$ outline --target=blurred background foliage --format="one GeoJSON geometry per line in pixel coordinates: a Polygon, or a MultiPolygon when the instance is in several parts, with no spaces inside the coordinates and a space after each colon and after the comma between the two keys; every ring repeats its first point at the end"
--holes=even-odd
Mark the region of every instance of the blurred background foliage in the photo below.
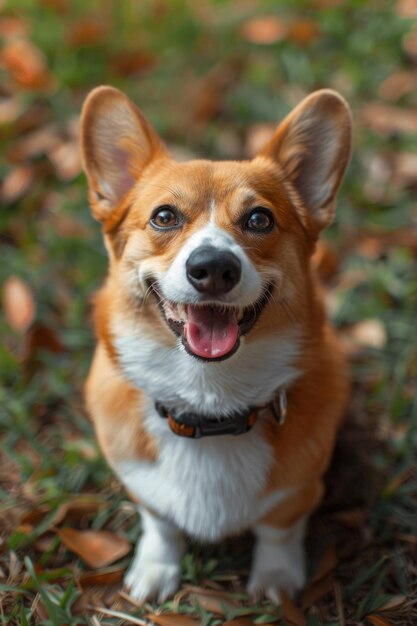
{"type": "MultiPolygon", "coordinates": [[[[197,155],[225,159],[251,158],[262,145],[280,119],[311,90],[327,86],[339,90],[352,105],[355,131],[354,155],[339,198],[337,218],[313,259],[325,285],[329,311],[338,326],[351,358],[354,384],[349,422],[340,449],[329,491],[330,512],[360,510],[363,517],[355,527],[354,546],[363,546],[363,561],[347,561],[351,571],[335,569],[337,584],[343,584],[347,623],[355,623],[380,608],[387,593],[400,595],[412,604],[398,604],[386,622],[368,621],[377,626],[393,623],[415,624],[416,556],[410,537],[417,532],[415,458],[417,442],[417,208],[417,3],[413,0],[38,0],[0,0],[0,262],[3,302],[0,320],[0,432],[3,450],[0,472],[0,530],[3,535],[0,575],[12,586],[31,581],[25,594],[4,589],[3,623],[81,623],[72,611],[72,601],[80,602],[80,590],[68,592],[68,580],[47,588],[53,597],[65,594],[65,615],[51,616],[53,609],[37,590],[36,564],[42,577],[53,566],[68,565],[75,581],[83,562],[70,555],[45,519],[76,494],[102,493],[106,504],[81,520],[88,528],[122,530],[130,540],[139,530],[128,501],[101,458],[83,408],[81,393],[93,346],[90,318],[92,295],[105,274],[106,259],[99,228],[90,216],[78,148],[78,117],[85,94],[97,84],[111,84],[125,91],[141,108],[180,159],[197,155]],[[46,532],[52,535],[48,552],[35,544],[46,532]],[[354,588],[347,583],[361,571],[371,573],[354,588]],[[383,556],[382,577],[369,568],[383,556]],[[22,523],[29,511],[41,510],[44,514],[22,523]]],[[[217,554],[212,566],[194,549],[185,561],[185,579],[195,583],[227,566],[217,554]]],[[[302,610],[309,624],[331,623],[341,606],[326,594],[302,610]]],[[[221,623],[209,609],[203,623],[221,623]]],[[[325,508],[318,526],[328,522],[325,508]]],[[[191,601],[183,610],[198,610],[191,601]]]]}

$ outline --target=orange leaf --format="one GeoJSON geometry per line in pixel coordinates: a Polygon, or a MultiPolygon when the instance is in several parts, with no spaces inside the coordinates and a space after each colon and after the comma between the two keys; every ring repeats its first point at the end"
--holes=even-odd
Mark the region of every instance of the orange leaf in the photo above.
{"type": "Polygon", "coordinates": [[[250,19],[244,22],[240,29],[241,35],[248,42],[261,45],[271,45],[283,39],[287,32],[287,27],[276,17],[272,15],[250,19]]]}
{"type": "Polygon", "coordinates": [[[29,166],[18,166],[11,170],[5,177],[3,181],[0,193],[0,199],[5,204],[11,204],[17,201],[27,194],[33,185],[35,180],[33,167],[29,166]]]}
{"type": "Polygon", "coordinates": [[[190,596],[192,600],[197,602],[206,611],[221,615],[225,615],[225,610],[232,610],[238,607],[238,603],[227,594],[220,592],[202,589],[200,590],[193,590],[190,596]]]}
{"type": "Polygon", "coordinates": [[[61,539],[70,550],[79,556],[92,568],[98,568],[107,566],[129,553],[131,549],[131,545],[125,538],[106,530],[96,531],[92,530],[86,531],[79,531],[69,528],[63,528],[57,533],[61,539]]]}
{"type": "Polygon", "coordinates": [[[124,568],[118,567],[113,567],[109,568],[104,568],[98,571],[92,571],[82,572],[79,578],[79,584],[82,590],[94,586],[105,586],[117,584],[123,579],[124,568]]]}
{"type": "Polygon", "coordinates": [[[387,620],[387,619],[383,617],[378,615],[372,614],[373,615],[369,615],[366,617],[366,621],[373,626],[392,626],[391,622],[387,620]]]}
{"type": "Polygon", "coordinates": [[[183,614],[171,613],[164,614],[149,614],[145,617],[150,620],[155,624],[159,626],[194,626],[201,622],[195,620],[190,617],[183,614]]]}
{"type": "Polygon", "coordinates": [[[319,27],[317,23],[311,20],[297,20],[290,26],[287,38],[299,45],[308,45],[317,40],[321,35],[319,27]]]}
{"type": "Polygon", "coordinates": [[[53,78],[46,68],[46,60],[43,53],[34,44],[28,40],[23,38],[16,38],[7,42],[2,51],[1,55],[1,59],[5,68],[17,84],[30,89],[35,89],[49,87],[53,85],[53,78]]]}
{"type": "Polygon", "coordinates": [[[11,276],[5,282],[3,288],[3,305],[5,317],[8,323],[14,330],[22,332],[28,328],[34,320],[36,309],[34,298],[31,290],[25,281],[15,276],[11,276]]]}
{"type": "Polygon", "coordinates": [[[297,607],[294,604],[290,598],[285,592],[281,590],[280,593],[282,613],[286,626],[306,626],[307,621],[302,611],[297,607]]]}

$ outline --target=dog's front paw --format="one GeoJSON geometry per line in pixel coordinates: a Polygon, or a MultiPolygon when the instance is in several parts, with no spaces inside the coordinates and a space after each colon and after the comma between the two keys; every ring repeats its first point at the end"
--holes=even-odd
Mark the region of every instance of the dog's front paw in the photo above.
{"type": "Polygon", "coordinates": [[[125,578],[125,585],[128,589],[130,595],[141,603],[152,600],[156,600],[160,603],[175,593],[179,586],[180,582],[181,571],[180,564],[165,563],[141,559],[139,555],[134,561],[125,578]]]}
{"type": "Polygon", "coordinates": [[[305,582],[305,563],[303,546],[304,526],[303,521],[286,531],[265,526],[256,528],[255,531],[258,537],[254,553],[252,566],[247,588],[249,595],[258,599],[265,595],[275,604],[280,605],[280,590],[285,591],[290,597],[294,597],[297,592],[302,588],[305,582]]]}
{"type": "Polygon", "coordinates": [[[185,550],[185,541],[183,535],[171,522],[159,518],[145,509],[141,509],[141,514],[143,526],[143,534],[133,561],[125,579],[125,585],[129,591],[130,595],[140,602],[155,600],[161,602],[173,594],[179,588],[181,572],[181,560],[185,550]]]}

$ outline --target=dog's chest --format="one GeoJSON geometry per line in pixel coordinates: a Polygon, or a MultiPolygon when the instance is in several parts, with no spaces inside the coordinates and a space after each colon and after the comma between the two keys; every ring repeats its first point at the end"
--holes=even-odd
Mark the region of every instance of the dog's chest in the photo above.
{"type": "Polygon", "coordinates": [[[261,512],[262,504],[260,497],[265,485],[272,458],[272,452],[262,433],[262,425],[258,423],[250,433],[237,436],[222,436],[197,440],[184,439],[170,432],[167,423],[159,418],[160,422],[152,421],[153,434],[159,433],[159,460],[155,463],[143,462],[130,460],[119,464],[116,470],[125,486],[138,497],[140,501],[159,514],[170,519],[190,535],[203,540],[214,540],[239,531],[251,525],[261,512]]]}

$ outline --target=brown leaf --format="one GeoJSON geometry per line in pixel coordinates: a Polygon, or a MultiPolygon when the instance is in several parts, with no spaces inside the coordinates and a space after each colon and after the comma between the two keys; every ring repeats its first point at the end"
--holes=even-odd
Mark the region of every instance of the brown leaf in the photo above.
{"type": "Polygon", "coordinates": [[[251,126],[248,131],[245,144],[245,155],[250,159],[254,157],[265,145],[271,138],[276,127],[276,124],[264,123],[259,123],[251,126]]]}
{"type": "Polygon", "coordinates": [[[155,624],[159,626],[194,626],[200,623],[200,620],[195,620],[188,616],[183,614],[173,613],[167,613],[163,614],[149,614],[145,617],[150,620],[155,624]]]}
{"type": "Polygon", "coordinates": [[[3,65],[14,81],[23,87],[30,89],[49,88],[54,85],[54,79],[47,69],[45,55],[33,43],[24,38],[15,38],[8,41],[1,52],[0,58],[3,65]]]}
{"type": "Polygon", "coordinates": [[[301,606],[303,610],[307,609],[313,604],[330,592],[333,591],[333,578],[332,574],[327,574],[329,575],[323,577],[319,580],[308,586],[303,593],[302,598],[301,606]]]}
{"type": "Polygon", "coordinates": [[[62,141],[55,146],[48,152],[48,156],[55,170],[58,179],[65,182],[73,180],[81,171],[81,157],[79,147],[77,143],[72,141],[66,142],[62,141]]]}
{"type": "Polygon", "coordinates": [[[417,132],[417,110],[411,109],[407,109],[391,106],[376,102],[372,102],[362,107],[362,119],[366,126],[375,131],[384,134],[401,133],[408,134],[417,132]]]}
{"type": "Polygon", "coordinates": [[[243,39],[244,39],[250,43],[261,45],[269,45],[274,44],[283,39],[287,33],[287,26],[274,15],[268,15],[263,17],[253,18],[248,20],[243,23],[240,29],[240,33],[243,39]]]}
{"type": "Polygon", "coordinates": [[[89,587],[98,586],[105,586],[119,584],[122,580],[125,569],[120,567],[109,567],[96,571],[90,571],[82,572],[78,580],[80,588],[83,590],[89,587]]]}
{"type": "Polygon", "coordinates": [[[339,511],[333,514],[331,517],[341,524],[348,527],[357,528],[361,528],[363,525],[367,517],[367,512],[363,509],[356,508],[343,511],[339,511]]]}
{"type": "Polygon", "coordinates": [[[22,112],[22,102],[16,97],[10,97],[8,98],[2,98],[0,101],[0,124],[8,124],[14,122],[22,112]]]}
{"type": "MultiPolygon", "coordinates": [[[[253,626],[253,619],[249,617],[235,617],[235,618],[228,621],[223,624],[223,626],[253,626]]],[[[264,624],[264,626],[269,626],[266,624],[264,624]]]]}
{"type": "Polygon", "coordinates": [[[28,330],[25,335],[22,354],[23,362],[28,363],[34,359],[38,355],[40,351],[45,351],[57,354],[65,352],[65,348],[61,342],[55,331],[44,324],[40,322],[35,322],[28,330]]]}
{"type": "Polygon", "coordinates": [[[33,166],[18,166],[11,170],[5,177],[2,184],[0,192],[0,201],[7,205],[15,203],[29,192],[35,181],[33,166]]]}
{"type": "Polygon", "coordinates": [[[413,152],[403,152],[395,155],[393,162],[393,183],[398,187],[402,188],[417,185],[417,154],[413,152]]]}
{"type": "Polygon", "coordinates": [[[111,57],[109,65],[110,71],[119,76],[127,77],[136,75],[147,71],[153,67],[155,63],[155,58],[148,52],[141,50],[131,51],[131,49],[117,53],[111,57]]]}
{"type": "Polygon", "coordinates": [[[287,35],[287,39],[299,45],[304,46],[309,45],[320,38],[321,34],[319,26],[315,21],[306,19],[302,20],[297,20],[290,25],[287,35]]]}
{"type": "Polygon", "coordinates": [[[31,325],[34,319],[36,311],[36,306],[33,294],[26,282],[16,276],[11,276],[5,282],[3,286],[3,307],[6,320],[11,327],[16,331],[23,332],[31,325]]]}
{"type": "Polygon", "coordinates": [[[383,617],[379,615],[374,614],[366,616],[366,622],[372,626],[392,626],[392,623],[384,617],[383,617]]]}
{"type": "Polygon", "coordinates": [[[384,79],[384,81],[379,85],[378,92],[381,98],[392,102],[397,101],[405,95],[415,92],[417,89],[417,74],[415,71],[397,70],[384,79]]]}
{"type": "Polygon", "coordinates": [[[417,0],[397,0],[396,5],[396,11],[399,16],[403,18],[413,18],[417,17],[417,0]]]}
{"type": "Polygon", "coordinates": [[[307,621],[302,611],[297,607],[294,604],[290,598],[285,592],[281,590],[280,593],[282,612],[283,618],[286,626],[306,626],[307,621]]]}
{"type": "Polygon", "coordinates": [[[391,598],[384,604],[378,609],[378,612],[390,611],[391,610],[399,608],[401,606],[407,601],[407,597],[403,595],[398,595],[391,598]]]}
{"type": "Polygon", "coordinates": [[[100,568],[111,564],[129,553],[132,548],[128,540],[109,531],[104,530],[96,531],[92,530],[84,531],[80,531],[69,528],[65,528],[58,531],[57,534],[69,549],[80,557],[92,568],[100,568]]]}
{"type": "Polygon", "coordinates": [[[194,602],[197,602],[204,610],[221,615],[225,615],[225,610],[231,610],[235,609],[239,606],[235,599],[231,598],[229,594],[223,592],[211,591],[203,589],[193,588],[189,598],[194,602]]]}
{"type": "Polygon", "coordinates": [[[108,29],[101,19],[92,17],[86,17],[84,19],[71,23],[67,39],[71,46],[75,48],[82,46],[97,45],[105,42],[107,38],[107,33],[108,29]]]}
{"type": "Polygon", "coordinates": [[[338,270],[339,260],[335,249],[327,242],[323,240],[319,240],[314,254],[312,258],[313,266],[323,281],[327,281],[334,277],[338,270]]]}
{"type": "Polygon", "coordinates": [[[381,349],[386,345],[387,337],[385,327],[381,321],[377,319],[368,319],[357,323],[350,330],[350,336],[355,344],[361,347],[368,347],[377,349],[381,349]]]}
{"type": "Polygon", "coordinates": [[[327,547],[321,559],[318,567],[312,579],[312,584],[318,581],[322,578],[327,575],[335,569],[338,563],[335,543],[327,547]]]}
{"type": "Polygon", "coordinates": [[[23,161],[48,153],[60,144],[61,140],[57,128],[54,124],[50,124],[25,136],[14,144],[8,152],[7,155],[9,159],[15,162],[23,161]]]}

